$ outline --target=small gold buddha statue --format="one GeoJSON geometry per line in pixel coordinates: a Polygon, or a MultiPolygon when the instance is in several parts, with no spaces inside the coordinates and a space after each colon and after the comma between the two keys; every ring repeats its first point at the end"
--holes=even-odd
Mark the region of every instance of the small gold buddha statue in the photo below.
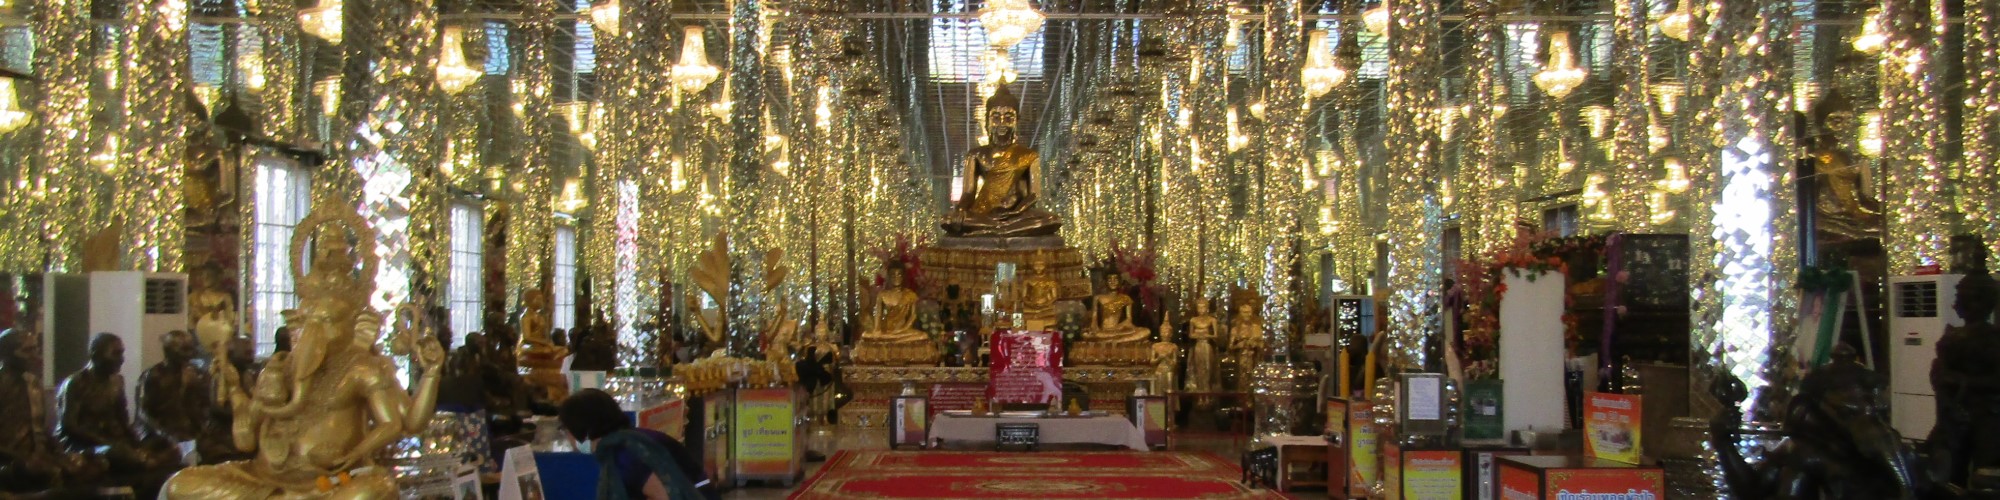
{"type": "Polygon", "coordinates": [[[1041,173],[1038,152],[1017,142],[1018,100],[1003,83],[986,102],[988,144],[972,148],[965,156],[962,177],[964,182],[958,202],[941,227],[950,236],[1020,237],[1053,235],[1062,225],[1056,215],[1036,208],[1041,173]]]}
{"type": "Polygon", "coordinates": [[[563,358],[569,354],[568,349],[555,345],[550,336],[552,321],[547,294],[539,289],[530,289],[523,294],[519,323],[522,329],[516,354],[519,366],[528,369],[523,380],[542,390],[550,402],[560,402],[568,396],[567,380],[561,372],[563,358]]]}
{"type": "Polygon", "coordinates": [[[1031,276],[1024,281],[1022,287],[1024,291],[1021,312],[1027,330],[1038,330],[1053,325],[1056,319],[1056,302],[1061,298],[1060,282],[1047,275],[1047,258],[1038,251],[1030,265],[1032,272],[1031,276]]]}
{"type": "Polygon", "coordinates": [[[1149,329],[1134,324],[1132,319],[1134,300],[1122,290],[1123,285],[1120,274],[1115,270],[1105,274],[1105,291],[1092,297],[1091,302],[1091,321],[1084,333],[1084,342],[1111,344],[1122,344],[1147,341],[1152,333],[1149,329]]]}
{"type": "MultiPolygon", "coordinates": [[[[379,261],[372,252],[354,252],[353,242],[374,242],[375,235],[347,201],[334,198],[322,202],[296,227],[291,254],[300,300],[298,307],[283,313],[296,338],[292,352],[274,355],[248,392],[239,385],[221,385],[217,400],[232,408],[235,444],[240,450],[256,453],[250,459],[184,469],[167,481],[164,499],[259,498],[395,498],[399,494],[390,469],[377,462],[388,445],[426,428],[434,409],[445,351],[431,336],[399,331],[395,350],[407,350],[419,372],[413,392],[404,390],[391,357],[378,353],[374,345],[386,319],[367,305],[379,261]],[[303,254],[309,240],[316,242],[311,261],[303,254]],[[311,272],[301,271],[309,261],[311,272]]],[[[219,380],[236,380],[238,375],[230,363],[214,364],[219,380]]]]}
{"type": "Polygon", "coordinates": [[[1265,344],[1262,318],[1257,314],[1255,305],[1250,301],[1245,301],[1237,305],[1237,309],[1230,322],[1230,351],[1239,364],[1239,380],[1246,380],[1251,371],[1262,359],[1262,354],[1265,344]]]}
{"type": "Polygon", "coordinates": [[[1883,218],[1882,205],[1873,192],[1874,173],[1870,164],[1857,156],[1856,134],[1861,124],[1850,102],[1838,93],[1831,93],[1816,106],[1813,113],[1818,125],[1808,144],[1808,152],[1814,161],[1816,175],[1811,179],[1817,192],[1814,204],[1818,217],[1815,230],[1845,238],[1854,239],[1880,238],[1883,218]]]}
{"type": "Polygon", "coordinates": [[[1215,350],[1212,342],[1217,336],[1218,320],[1210,314],[1210,305],[1206,299],[1196,299],[1195,304],[1195,316],[1188,319],[1186,329],[1189,339],[1193,342],[1188,357],[1184,387],[1191,392],[1208,392],[1213,382],[1213,372],[1215,364],[1215,350]]]}
{"type": "Polygon", "coordinates": [[[1176,366],[1179,360],[1179,346],[1169,339],[1154,343],[1151,347],[1153,370],[1151,376],[1152,390],[1157,394],[1166,394],[1174,390],[1176,374],[1176,366]]]}
{"type": "Polygon", "coordinates": [[[864,322],[864,328],[854,353],[855,362],[863,364],[933,364],[938,356],[938,349],[926,333],[915,326],[919,295],[903,285],[904,271],[899,263],[891,263],[884,267],[887,288],[877,294],[875,306],[864,322]]]}

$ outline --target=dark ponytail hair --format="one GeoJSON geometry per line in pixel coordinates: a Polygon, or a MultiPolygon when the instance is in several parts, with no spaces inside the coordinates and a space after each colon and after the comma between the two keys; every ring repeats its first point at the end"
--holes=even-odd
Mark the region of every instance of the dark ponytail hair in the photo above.
{"type": "Polygon", "coordinates": [[[620,430],[631,428],[632,424],[614,398],[606,392],[596,389],[585,389],[572,394],[561,403],[558,410],[558,420],[574,439],[581,441],[602,438],[620,430]]]}

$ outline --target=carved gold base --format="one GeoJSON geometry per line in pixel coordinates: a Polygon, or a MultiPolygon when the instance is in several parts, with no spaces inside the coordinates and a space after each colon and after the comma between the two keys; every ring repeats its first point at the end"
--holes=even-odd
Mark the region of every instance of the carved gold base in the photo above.
{"type": "Polygon", "coordinates": [[[1072,363],[1092,365],[1127,366],[1146,365],[1151,364],[1150,342],[1140,341],[1123,343],[1079,342],[1069,348],[1068,358],[1072,363]]]}
{"type": "Polygon", "coordinates": [[[1086,258],[1076,249],[1065,245],[1059,237],[1025,239],[997,238],[944,238],[936,245],[919,250],[919,256],[926,274],[944,285],[957,285],[973,297],[993,289],[996,265],[1002,263],[1014,263],[1018,277],[1030,276],[1032,263],[1038,254],[1047,259],[1047,274],[1061,283],[1059,299],[1082,299],[1092,294],[1092,286],[1086,270],[1086,258]]]}
{"type": "Polygon", "coordinates": [[[911,342],[886,344],[878,343],[870,343],[865,341],[858,344],[852,351],[852,360],[855,365],[902,366],[935,366],[940,358],[939,348],[932,342],[911,342]]]}

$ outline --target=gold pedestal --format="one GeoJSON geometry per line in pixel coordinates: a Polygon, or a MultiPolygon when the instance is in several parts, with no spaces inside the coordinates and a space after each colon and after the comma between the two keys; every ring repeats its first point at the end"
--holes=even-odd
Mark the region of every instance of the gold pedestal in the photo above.
{"type": "Polygon", "coordinates": [[[944,237],[936,244],[919,250],[919,258],[927,275],[945,285],[957,285],[970,296],[975,297],[993,289],[996,265],[1000,263],[1016,263],[1016,279],[1029,277],[1029,264],[1040,255],[1048,261],[1047,274],[1061,284],[1060,300],[1080,299],[1090,296],[1092,291],[1085,258],[1079,251],[1066,245],[1060,236],[1038,237],[944,237]]]}
{"type": "Polygon", "coordinates": [[[906,366],[935,366],[941,356],[937,344],[930,342],[874,343],[862,341],[852,350],[852,362],[857,365],[906,366]]]}
{"type": "Polygon", "coordinates": [[[1151,355],[1151,343],[1144,341],[1120,343],[1094,342],[1079,342],[1069,348],[1068,359],[1072,362],[1083,365],[1128,366],[1148,365],[1152,364],[1151,355]]]}

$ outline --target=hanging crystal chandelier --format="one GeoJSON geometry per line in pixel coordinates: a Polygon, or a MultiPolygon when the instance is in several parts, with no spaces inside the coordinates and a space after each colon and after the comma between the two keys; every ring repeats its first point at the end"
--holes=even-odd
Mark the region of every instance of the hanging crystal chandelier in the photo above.
{"type": "Polygon", "coordinates": [[[1858,149],[1863,155],[1871,157],[1879,157],[1884,149],[1884,118],[1880,109],[1863,112],[1861,119],[1862,124],[1858,134],[1858,149]]]}
{"type": "Polygon", "coordinates": [[[1862,26],[1862,33],[1853,40],[1852,45],[1857,51],[1867,54],[1878,54],[1886,45],[1887,39],[1880,8],[1871,8],[1864,14],[1862,26]]]}
{"type": "Polygon", "coordinates": [[[482,70],[471,67],[463,51],[462,28],[455,26],[445,28],[442,37],[442,46],[436,69],[436,79],[439,86],[449,94],[459,94],[475,82],[483,74],[482,70]]]}
{"type": "Polygon", "coordinates": [[[1691,181],[1687,174],[1687,170],[1677,157],[1667,157],[1663,161],[1667,173],[1665,177],[1655,183],[1656,188],[1664,192],[1677,194],[1685,192],[1689,187],[1691,181]]]}
{"type": "Polygon", "coordinates": [[[1697,0],[1680,0],[1675,10],[1660,19],[1658,26],[1662,34],[1666,37],[1681,41],[1686,41],[1690,40],[1692,17],[1689,7],[1690,3],[1697,0]]]}
{"type": "Polygon", "coordinates": [[[1310,33],[1307,60],[1301,75],[1303,85],[1308,94],[1313,97],[1323,96],[1347,82],[1350,74],[1344,69],[1339,67],[1326,43],[1327,33],[1324,29],[1310,33]]]}
{"type": "Polygon", "coordinates": [[[334,45],[341,45],[343,33],[342,22],[343,0],[320,0],[316,6],[299,11],[299,20],[302,30],[311,35],[334,45]]]}
{"type": "Polygon", "coordinates": [[[703,90],[720,76],[720,70],[709,62],[706,56],[704,30],[701,26],[687,26],[684,31],[684,38],[679,62],[672,69],[671,79],[676,87],[684,93],[693,93],[703,90]]]}
{"type": "Polygon", "coordinates": [[[1365,11],[1363,15],[1363,21],[1365,29],[1370,32],[1379,35],[1387,35],[1387,29],[1389,24],[1390,18],[1388,6],[1388,0],[1384,0],[1379,2],[1374,6],[1365,11]]]}
{"type": "Polygon", "coordinates": [[[1576,65],[1570,45],[1569,32],[1558,31],[1550,34],[1548,62],[1541,71],[1532,78],[1536,86],[1552,97],[1562,99],[1578,88],[1588,76],[1587,71],[1576,65]]]}
{"type": "Polygon", "coordinates": [[[1045,16],[1036,10],[1028,0],[989,0],[978,16],[979,23],[986,29],[989,43],[995,47],[1004,50],[1009,49],[1041,28],[1045,20],[1045,16]]]}
{"type": "Polygon", "coordinates": [[[620,35],[622,31],[620,24],[621,16],[621,9],[619,0],[594,0],[589,8],[589,13],[593,28],[601,32],[614,36],[620,35]]]}
{"type": "Polygon", "coordinates": [[[16,80],[12,78],[0,78],[0,132],[13,132],[20,129],[29,122],[30,114],[21,108],[16,88],[16,80]]]}

